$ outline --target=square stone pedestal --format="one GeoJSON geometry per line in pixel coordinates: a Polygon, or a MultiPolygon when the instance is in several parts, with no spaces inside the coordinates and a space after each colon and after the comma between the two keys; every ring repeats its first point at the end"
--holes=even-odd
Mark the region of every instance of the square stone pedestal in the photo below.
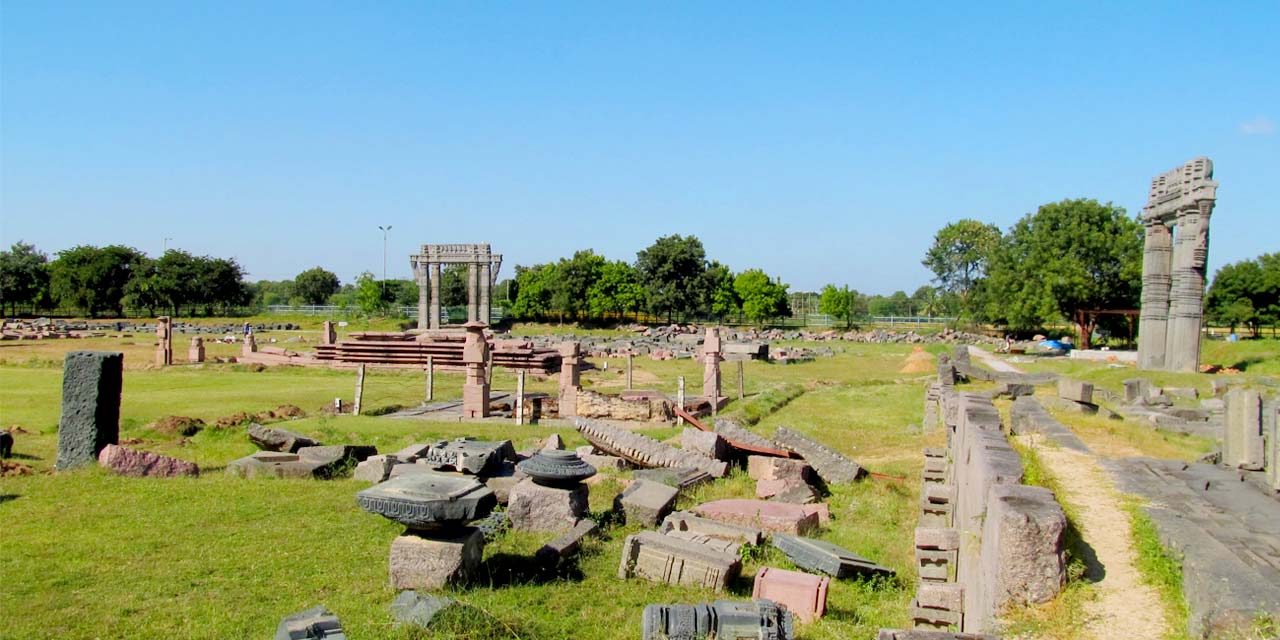
{"type": "Polygon", "coordinates": [[[511,489],[508,499],[507,513],[513,529],[528,531],[544,531],[561,532],[571,530],[578,520],[588,515],[589,487],[583,483],[570,488],[549,487],[538,484],[527,478],[518,483],[511,489]]]}
{"type": "Polygon", "coordinates": [[[483,556],[484,536],[476,527],[460,527],[447,531],[422,531],[410,530],[393,541],[390,552],[390,583],[393,589],[431,590],[463,581],[477,570],[483,556]]]}

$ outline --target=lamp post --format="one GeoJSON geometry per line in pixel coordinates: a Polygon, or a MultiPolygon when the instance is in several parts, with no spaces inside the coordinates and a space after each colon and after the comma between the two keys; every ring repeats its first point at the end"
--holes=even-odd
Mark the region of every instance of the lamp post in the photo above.
{"type": "Polygon", "coordinates": [[[172,237],[165,237],[163,241],[163,253],[167,253],[169,241],[173,239],[172,237]]]}
{"type": "Polygon", "coordinates": [[[392,227],[391,225],[379,226],[377,227],[383,232],[384,240],[384,251],[382,287],[383,298],[385,298],[385,283],[387,275],[387,234],[392,227]]]}

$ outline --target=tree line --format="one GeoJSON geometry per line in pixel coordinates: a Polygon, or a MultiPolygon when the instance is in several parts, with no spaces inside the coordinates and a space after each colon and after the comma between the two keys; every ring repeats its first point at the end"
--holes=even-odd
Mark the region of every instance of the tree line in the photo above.
{"type": "MultiPolygon", "coordinates": [[[[1016,332],[1028,333],[1065,322],[1077,324],[1079,332],[1090,335],[1097,329],[1124,336],[1138,320],[1118,315],[1089,316],[1080,312],[1136,310],[1140,309],[1144,231],[1141,223],[1119,206],[1090,199],[1069,199],[1044,205],[1020,219],[1004,233],[996,226],[967,218],[948,224],[938,231],[922,262],[934,274],[938,292],[965,317],[974,321],[1002,325],[1016,332]]],[[[1209,322],[1232,327],[1247,325],[1256,336],[1262,326],[1280,323],[1280,254],[1269,254],[1223,267],[1215,274],[1206,299],[1206,315],[1209,322]]]]}

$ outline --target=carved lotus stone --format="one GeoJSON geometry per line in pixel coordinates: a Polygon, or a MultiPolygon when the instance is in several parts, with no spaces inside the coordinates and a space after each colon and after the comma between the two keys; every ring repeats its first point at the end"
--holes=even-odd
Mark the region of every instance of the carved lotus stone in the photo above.
{"type": "Polygon", "coordinates": [[[536,483],[546,486],[561,487],[571,486],[595,475],[597,471],[594,467],[580,458],[574,451],[542,450],[533,456],[519,463],[517,469],[526,474],[536,483]]]}
{"type": "Polygon", "coordinates": [[[449,527],[486,516],[496,504],[496,498],[491,490],[474,478],[455,475],[427,472],[395,478],[360,492],[356,496],[358,505],[367,511],[392,519],[414,529],[435,529],[449,527]]]}

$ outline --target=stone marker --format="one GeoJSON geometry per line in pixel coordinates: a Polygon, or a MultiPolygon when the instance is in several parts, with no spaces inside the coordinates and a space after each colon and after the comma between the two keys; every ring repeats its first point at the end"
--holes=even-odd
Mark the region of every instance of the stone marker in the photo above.
{"type": "Polygon", "coordinates": [[[58,453],[55,466],[56,470],[66,470],[93,463],[104,447],[118,442],[120,405],[122,387],[123,353],[84,351],[68,352],[65,357],[62,393],[62,411],[58,432],[58,453]]]}
{"type": "Polygon", "coordinates": [[[280,452],[295,453],[301,448],[305,447],[322,446],[321,442],[302,434],[285,429],[277,428],[268,428],[252,422],[247,429],[248,438],[262,450],[280,452]]]}
{"type": "Polygon", "coordinates": [[[542,447],[545,450],[564,450],[564,444],[563,440],[559,434],[553,433],[547,438],[542,447]]]}
{"type": "Polygon", "coordinates": [[[660,534],[654,531],[643,531],[627,537],[624,543],[618,574],[623,579],[636,575],[652,581],[678,585],[686,585],[711,588],[717,591],[724,589],[740,572],[741,563],[738,557],[717,551],[697,543],[660,534]]]}
{"type": "Polygon", "coordinates": [[[747,458],[749,478],[760,480],[795,480],[801,482],[808,482],[812,473],[811,467],[802,460],[753,455],[747,458]]]}
{"type": "Polygon", "coordinates": [[[727,472],[727,463],[675,448],[643,435],[605,423],[577,417],[575,423],[580,433],[599,450],[625,459],[641,467],[683,467],[697,469],[717,478],[724,477],[727,472]]]}
{"type": "Polygon", "coordinates": [[[615,498],[615,509],[622,510],[625,514],[625,523],[630,524],[640,524],[646,527],[656,526],[673,508],[678,492],[677,488],[646,480],[636,480],[615,498]]]}
{"type": "Polygon", "coordinates": [[[462,476],[428,472],[416,475],[398,477],[357,493],[357,502],[362,509],[389,518],[414,529],[429,529],[447,527],[459,522],[474,520],[485,517],[496,503],[492,491],[473,478],[462,476]]]}
{"type": "Polygon", "coordinates": [[[583,539],[595,532],[598,526],[594,520],[582,519],[571,529],[566,533],[539,548],[534,557],[544,565],[553,565],[577,552],[583,539]]]}
{"type": "Polygon", "coordinates": [[[418,593],[414,590],[405,590],[400,593],[390,606],[392,617],[399,623],[428,628],[436,615],[445,609],[455,604],[455,600],[447,597],[426,596],[418,593]]]}
{"type": "Polygon", "coordinates": [[[714,432],[702,431],[695,428],[686,427],[681,434],[681,448],[716,460],[727,460],[731,449],[728,444],[720,435],[714,432]]]}
{"type": "Polygon", "coordinates": [[[157,318],[156,329],[157,346],[155,356],[155,363],[157,367],[161,367],[168,366],[173,364],[172,332],[172,319],[167,316],[161,316],[157,318]]]}
{"type": "Polygon", "coordinates": [[[752,595],[752,599],[767,599],[782,605],[803,622],[807,623],[822,617],[825,611],[830,578],[771,567],[761,567],[755,577],[752,595]]]}
{"type": "Polygon", "coordinates": [[[795,564],[802,569],[824,573],[839,578],[843,578],[858,574],[870,574],[895,575],[895,570],[881,566],[844,548],[826,541],[790,535],[773,535],[773,546],[779,549],[795,564]]]}
{"type": "Polygon", "coordinates": [[[866,472],[857,464],[838,452],[799,433],[780,426],[775,432],[774,439],[785,448],[798,454],[805,459],[823,481],[829,484],[855,481],[866,472]]]}
{"type": "Polygon", "coordinates": [[[1057,391],[1060,398],[1083,404],[1093,404],[1093,385],[1090,383],[1064,377],[1058,379],[1057,391]]]}
{"type": "Polygon", "coordinates": [[[774,533],[803,534],[818,528],[818,514],[807,512],[802,506],[785,503],[742,499],[726,499],[700,504],[692,510],[695,514],[711,519],[744,526],[755,527],[774,533]]]}
{"type": "Polygon", "coordinates": [[[530,477],[518,482],[509,492],[507,514],[511,521],[513,529],[527,531],[550,531],[554,532],[567,531],[574,527],[578,520],[586,516],[588,512],[589,489],[586,485],[578,484],[571,488],[550,487],[535,483],[530,477]]]}
{"type": "Polygon", "coordinates": [[[191,337],[188,354],[188,361],[192,363],[204,363],[206,354],[203,337],[199,336],[191,337]]]}
{"type": "Polygon", "coordinates": [[[280,623],[275,634],[275,640],[346,640],[346,636],[343,632],[339,618],[323,606],[318,606],[284,618],[280,623]]]}
{"type": "Polygon", "coordinates": [[[748,545],[760,545],[764,536],[763,530],[756,528],[727,523],[700,517],[684,511],[680,511],[670,514],[664,518],[658,532],[669,535],[672,531],[683,531],[748,545]]]}
{"type": "Polygon", "coordinates": [[[1150,386],[1147,380],[1142,378],[1131,378],[1123,381],[1124,387],[1124,398],[1126,403],[1133,404],[1138,404],[1144,402],[1149,396],[1150,390],[1150,386]]]}
{"type": "Polygon", "coordinates": [[[99,465],[122,475],[137,477],[174,477],[183,476],[196,477],[200,474],[198,467],[195,463],[150,452],[138,451],[112,444],[104,447],[98,457],[99,465]]]}
{"type": "Polygon", "coordinates": [[[449,584],[464,582],[473,575],[480,564],[483,555],[484,537],[480,530],[474,527],[459,527],[432,532],[430,537],[409,531],[393,540],[390,552],[390,586],[395,589],[407,589],[428,590],[437,589],[449,584]]]}
{"type": "Polygon", "coordinates": [[[500,464],[503,459],[515,459],[514,449],[510,441],[484,441],[462,436],[453,440],[440,440],[419,453],[416,462],[434,470],[443,470],[450,469],[469,474],[484,474],[500,464]]]}
{"type": "Polygon", "coordinates": [[[631,468],[631,465],[625,460],[619,457],[607,455],[589,454],[583,454],[579,453],[579,457],[599,471],[605,471],[618,472],[631,468]]]}
{"type": "Polygon", "coordinates": [[[795,640],[793,614],[771,601],[762,599],[746,602],[721,600],[710,604],[682,605],[647,605],[642,616],[642,640],[701,640],[713,638],[724,640],[795,640]]]}

